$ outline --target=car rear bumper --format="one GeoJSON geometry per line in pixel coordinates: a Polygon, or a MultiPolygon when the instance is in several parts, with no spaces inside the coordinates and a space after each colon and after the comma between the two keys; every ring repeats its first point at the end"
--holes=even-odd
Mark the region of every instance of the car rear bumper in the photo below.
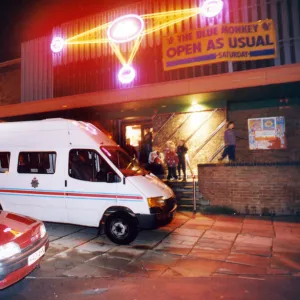
{"type": "Polygon", "coordinates": [[[150,214],[142,214],[136,215],[136,216],[138,220],[140,229],[153,229],[165,224],[171,220],[176,212],[177,206],[175,199],[170,199],[170,203],[167,206],[163,207],[155,207],[150,209],[150,214]]]}
{"type": "Polygon", "coordinates": [[[0,264],[0,289],[3,289],[15,283],[23,278],[33,271],[39,263],[42,258],[40,258],[30,266],[28,264],[28,257],[40,249],[44,246],[46,251],[49,246],[48,235],[47,235],[33,246],[29,248],[26,252],[22,253],[12,260],[5,261],[0,264]]]}

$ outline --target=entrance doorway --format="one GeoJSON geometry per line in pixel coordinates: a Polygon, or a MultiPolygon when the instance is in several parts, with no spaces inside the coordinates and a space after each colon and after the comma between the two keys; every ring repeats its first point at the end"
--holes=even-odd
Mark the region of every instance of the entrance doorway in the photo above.
{"type": "Polygon", "coordinates": [[[141,125],[128,125],[126,126],[125,127],[125,138],[126,144],[129,144],[135,147],[139,147],[139,145],[142,139],[142,130],[141,125]]]}
{"type": "Polygon", "coordinates": [[[134,147],[137,153],[137,159],[143,164],[147,164],[149,155],[152,150],[153,132],[152,120],[150,119],[144,120],[140,120],[122,121],[122,135],[123,147],[129,144],[134,147]]]}

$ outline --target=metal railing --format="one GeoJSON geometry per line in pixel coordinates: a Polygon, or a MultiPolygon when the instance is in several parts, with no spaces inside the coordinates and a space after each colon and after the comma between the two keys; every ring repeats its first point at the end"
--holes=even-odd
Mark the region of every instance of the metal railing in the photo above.
{"type": "Polygon", "coordinates": [[[175,115],[175,113],[172,113],[171,115],[164,123],[156,133],[153,141],[154,143],[158,135],[161,131],[166,125],[170,120],[172,120],[175,115]]]}
{"type": "Polygon", "coordinates": [[[191,167],[188,157],[187,158],[186,162],[188,167],[190,170],[193,182],[193,212],[195,215],[197,211],[196,194],[196,185],[195,176],[191,167]]]}
{"type": "Polygon", "coordinates": [[[216,130],[210,134],[200,146],[201,147],[198,147],[192,157],[194,158],[199,152],[200,151],[202,150],[213,137],[225,126],[227,122],[226,119],[216,128],[216,130]]]}
{"type": "Polygon", "coordinates": [[[192,176],[193,180],[193,213],[195,214],[197,210],[196,195],[196,184],[195,177],[194,175],[192,176]]]}
{"type": "Polygon", "coordinates": [[[212,162],[218,154],[222,152],[225,147],[225,146],[224,142],[213,154],[208,160],[208,162],[212,162]]]}
{"type": "Polygon", "coordinates": [[[189,119],[190,117],[191,119],[192,114],[189,114],[187,118],[178,126],[176,128],[172,134],[167,138],[167,141],[171,140],[173,137],[178,131],[189,119]]]}
{"type": "Polygon", "coordinates": [[[187,143],[198,131],[215,113],[220,109],[217,108],[215,109],[211,112],[209,114],[200,124],[194,131],[185,141],[187,143]]]}

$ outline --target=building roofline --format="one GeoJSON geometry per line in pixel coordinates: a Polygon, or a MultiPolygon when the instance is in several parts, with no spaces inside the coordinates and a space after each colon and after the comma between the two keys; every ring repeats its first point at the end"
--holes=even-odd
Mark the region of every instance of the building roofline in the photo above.
{"type": "Polygon", "coordinates": [[[132,102],[147,101],[157,99],[174,98],[186,95],[192,95],[225,91],[238,89],[296,82],[300,82],[300,63],[287,65],[249,70],[201,77],[182,80],[171,81],[145,85],[126,89],[120,89],[81,94],[57,98],[48,99],[9,105],[4,106],[0,106],[0,118],[26,115],[40,113],[87,107],[122,104],[132,102]]]}
{"type": "Polygon", "coordinates": [[[21,62],[21,58],[17,58],[19,59],[15,59],[3,62],[0,62],[0,68],[2,68],[13,65],[18,64],[22,63],[21,62]]]}

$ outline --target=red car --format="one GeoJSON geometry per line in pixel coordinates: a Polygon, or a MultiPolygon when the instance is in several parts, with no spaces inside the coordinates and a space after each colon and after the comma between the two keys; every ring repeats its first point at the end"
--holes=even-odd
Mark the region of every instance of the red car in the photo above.
{"type": "Polygon", "coordinates": [[[15,283],[25,277],[36,268],[49,245],[48,236],[44,224],[40,221],[27,217],[3,211],[0,211],[0,289],[3,289],[15,283]]]}

